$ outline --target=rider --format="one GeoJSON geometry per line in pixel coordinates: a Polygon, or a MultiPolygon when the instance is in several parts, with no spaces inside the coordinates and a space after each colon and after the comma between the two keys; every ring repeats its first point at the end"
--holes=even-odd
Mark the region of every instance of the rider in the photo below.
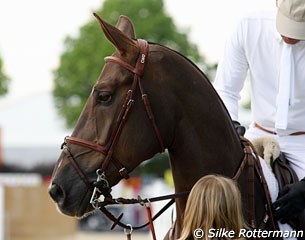
{"type": "MultiPolygon", "coordinates": [[[[305,0],[277,0],[277,11],[256,13],[243,18],[234,32],[227,42],[223,59],[219,64],[214,85],[225,104],[234,122],[238,127],[238,100],[248,71],[250,77],[252,92],[252,123],[245,136],[251,140],[263,136],[270,136],[276,139],[287,159],[301,181],[292,185],[286,186],[280,193],[277,200],[274,204],[276,217],[284,222],[291,218],[305,208],[305,88],[305,76],[304,72],[305,60],[305,0]]],[[[238,130],[243,130],[241,126],[238,130]]]]}

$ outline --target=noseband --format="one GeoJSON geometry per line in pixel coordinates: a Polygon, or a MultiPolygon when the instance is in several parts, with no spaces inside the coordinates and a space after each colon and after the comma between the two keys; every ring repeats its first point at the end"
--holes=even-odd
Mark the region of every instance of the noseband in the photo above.
{"type": "Polygon", "coordinates": [[[134,97],[138,85],[140,91],[145,109],[154,131],[160,147],[160,152],[163,152],[165,148],[163,140],[159,129],[156,123],[147,94],[145,93],[141,83],[141,77],[143,73],[149,50],[149,46],[147,41],[139,39],[137,43],[140,50],[135,68],[118,57],[110,56],[105,58],[105,63],[113,63],[117,64],[133,73],[134,75],[133,81],[131,87],[128,91],[125,99],[117,119],[115,127],[107,144],[103,145],[98,144],[75,137],[66,137],[64,143],[62,144],[62,148],[67,157],[83,182],[90,188],[94,187],[93,194],[90,202],[95,208],[99,202],[98,198],[102,195],[105,197],[111,196],[108,182],[105,173],[111,161],[115,165],[122,177],[126,179],[129,178],[128,171],[113,155],[115,147],[130,113],[135,102],[134,97]],[[96,171],[97,175],[97,179],[94,183],[90,182],[86,175],[79,166],[73,155],[68,147],[68,144],[75,144],[92,150],[102,154],[105,157],[103,162],[101,168],[96,171]]]}

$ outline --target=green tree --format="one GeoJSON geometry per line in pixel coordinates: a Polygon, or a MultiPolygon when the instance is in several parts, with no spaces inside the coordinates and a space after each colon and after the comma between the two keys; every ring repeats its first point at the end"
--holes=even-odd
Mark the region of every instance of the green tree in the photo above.
{"type": "MultiPolygon", "coordinates": [[[[67,126],[70,127],[74,125],[78,117],[103,66],[103,58],[111,54],[115,50],[106,39],[102,37],[100,26],[92,16],[92,21],[81,27],[77,37],[67,37],[65,40],[65,48],[60,58],[60,65],[54,72],[55,87],[53,93],[57,107],[61,115],[65,118],[67,126]]],[[[170,47],[190,58],[207,72],[209,66],[204,63],[204,58],[199,54],[197,46],[189,42],[187,33],[183,33],[178,30],[170,16],[166,14],[162,0],[135,0],[131,1],[121,0],[105,0],[101,9],[97,12],[102,18],[112,24],[117,22],[119,15],[125,15],[129,17],[134,24],[137,36],[138,37],[170,47]]]]}
{"type": "Polygon", "coordinates": [[[0,60],[0,95],[4,95],[8,90],[8,86],[9,80],[8,76],[5,75],[2,68],[3,68],[3,63],[1,59],[0,60]]]}
{"type": "Polygon", "coordinates": [[[162,152],[164,153],[159,153],[157,154],[151,159],[150,160],[143,163],[132,172],[132,174],[136,176],[139,175],[150,175],[156,177],[160,177],[160,178],[164,177],[164,172],[169,169],[170,169],[169,156],[167,152],[162,152]]]}

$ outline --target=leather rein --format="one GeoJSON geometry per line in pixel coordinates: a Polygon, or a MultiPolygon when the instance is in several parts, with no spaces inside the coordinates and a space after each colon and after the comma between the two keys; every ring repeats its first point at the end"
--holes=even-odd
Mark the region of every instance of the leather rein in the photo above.
{"type": "MultiPolygon", "coordinates": [[[[175,198],[187,197],[190,191],[172,194],[148,199],[125,199],[123,198],[113,199],[110,193],[111,189],[106,177],[106,171],[110,163],[114,164],[122,178],[129,179],[129,172],[127,168],[123,166],[120,161],[113,156],[115,147],[135,102],[134,96],[138,86],[140,91],[145,109],[160,146],[160,152],[164,152],[165,148],[163,140],[159,129],[156,123],[147,94],[142,87],[141,80],[149,50],[149,46],[146,40],[139,39],[137,41],[140,51],[135,67],[127,63],[118,57],[110,56],[105,58],[105,63],[115,63],[135,74],[133,80],[131,87],[128,91],[125,99],[116,121],[116,124],[107,144],[102,145],[88,141],[75,137],[66,137],[62,146],[63,151],[66,156],[81,179],[87,187],[93,191],[90,202],[94,208],[100,210],[114,223],[111,229],[118,225],[125,229],[130,230],[129,234],[135,229],[139,229],[151,225],[154,220],[158,217],[175,202],[175,198]],[[81,146],[100,153],[105,156],[102,166],[96,171],[97,177],[96,181],[90,181],[82,169],[81,169],[68,146],[69,144],[73,144],[81,146]],[[149,220],[147,223],[137,227],[134,227],[129,224],[125,224],[120,221],[124,214],[122,214],[118,217],[113,216],[104,206],[111,204],[135,204],[138,203],[145,206],[148,212],[149,220]],[[171,199],[154,217],[151,216],[149,203],[157,201],[166,200],[171,199]],[[103,201],[99,198],[103,196],[103,201]]],[[[249,165],[249,173],[251,177],[248,181],[250,191],[248,199],[250,212],[252,212],[247,220],[251,223],[251,227],[255,227],[254,206],[254,169],[256,169],[259,176],[264,187],[264,191],[266,195],[268,212],[266,221],[270,218],[274,222],[271,211],[271,206],[269,193],[266,189],[266,185],[260,165],[258,168],[254,167],[255,164],[248,158],[253,155],[253,150],[250,150],[248,142],[242,138],[242,142],[245,150],[245,156],[233,177],[236,181],[246,165],[249,165]]]]}

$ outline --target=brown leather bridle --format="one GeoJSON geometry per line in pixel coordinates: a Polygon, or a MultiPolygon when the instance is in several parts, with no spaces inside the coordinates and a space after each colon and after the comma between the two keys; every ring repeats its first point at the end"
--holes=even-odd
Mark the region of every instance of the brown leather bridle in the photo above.
{"type": "Polygon", "coordinates": [[[163,140],[159,129],[156,123],[149,99],[147,93],[145,93],[141,83],[141,77],[142,77],[149,50],[149,46],[146,40],[138,39],[137,43],[140,50],[138,58],[135,67],[127,63],[118,57],[110,56],[105,58],[105,63],[114,63],[119,65],[125,69],[131,71],[134,75],[133,81],[131,87],[128,91],[125,99],[116,121],[116,124],[107,144],[103,145],[98,144],[75,137],[66,137],[64,142],[62,145],[63,151],[82,180],[89,188],[94,187],[91,203],[94,207],[97,206],[97,202],[100,195],[104,195],[105,197],[109,197],[110,191],[109,185],[105,173],[111,161],[115,165],[122,177],[126,179],[129,177],[127,168],[125,167],[113,156],[115,147],[121,134],[122,130],[125,125],[129,115],[135,102],[134,96],[138,86],[141,94],[145,109],[159,143],[160,148],[160,152],[163,152],[165,148],[163,140]],[[91,183],[83,171],[79,166],[68,146],[68,144],[75,144],[92,150],[100,153],[105,156],[101,168],[96,171],[97,175],[97,178],[96,182],[91,183]]]}
{"type": "MultiPolygon", "coordinates": [[[[135,67],[129,64],[117,57],[112,56],[104,58],[106,63],[115,63],[128,70],[134,74],[133,82],[128,92],[118,116],[114,129],[106,145],[101,145],[75,137],[66,137],[62,147],[64,152],[82,181],[88,186],[86,187],[93,189],[93,193],[90,202],[94,208],[99,209],[114,223],[113,228],[118,225],[126,229],[131,229],[129,225],[121,223],[122,214],[117,218],[112,215],[104,206],[108,204],[127,204],[142,203],[171,199],[171,201],[158,212],[153,218],[149,219],[149,222],[141,226],[135,227],[132,229],[139,229],[144,227],[151,223],[167,209],[171,205],[175,202],[174,199],[187,196],[190,192],[184,192],[158,197],[154,199],[145,200],[137,199],[132,200],[122,199],[113,199],[110,193],[111,189],[106,178],[106,171],[111,161],[116,166],[122,178],[129,178],[128,171],[113,155],[115,147],[130,113],[135,102],[134,96],[138,86],[141,94],[145,109],[154,131],[160,147],[160,152],[164,152],[165,146],[160,131],[156,123],[152,109],[147,94],[145,93],[141,83],[141,78],[143,74],[146,60],[148,55],[149,49],[148,43],[144,40],[139,39],[137,43],[140,50],[138,58],[135,67]],[[95,182],[90,181],[78,164],[67,144],[73,144],[81,146],[100,153],[105,156],[101,168],[97,169],[97,178],[95,182]],[[102,194],[108,201],[102,201],[98,199],[102,194]]],[[[272,224],[275,225],[272,217],[270,201],[266,185],[262,172],[261,167],[255,168],[253,159],[249,162],[249,156],[253,157],[252,150],[247,150],[246,154],[233,178],[236,180],[240,175],[246,165],[250,165],[251,178],[248,182],[250,191],[250,206],[251,212],[254,212],[253,206],[254,190],[254,171],[257,170],[263,185],[268,204],[264,220],[267,221],[271,216],[272,224]]],[[[254,216],[252,213],[249,218],[252,228],[256,225],[254,221],[254,216]]]]}

